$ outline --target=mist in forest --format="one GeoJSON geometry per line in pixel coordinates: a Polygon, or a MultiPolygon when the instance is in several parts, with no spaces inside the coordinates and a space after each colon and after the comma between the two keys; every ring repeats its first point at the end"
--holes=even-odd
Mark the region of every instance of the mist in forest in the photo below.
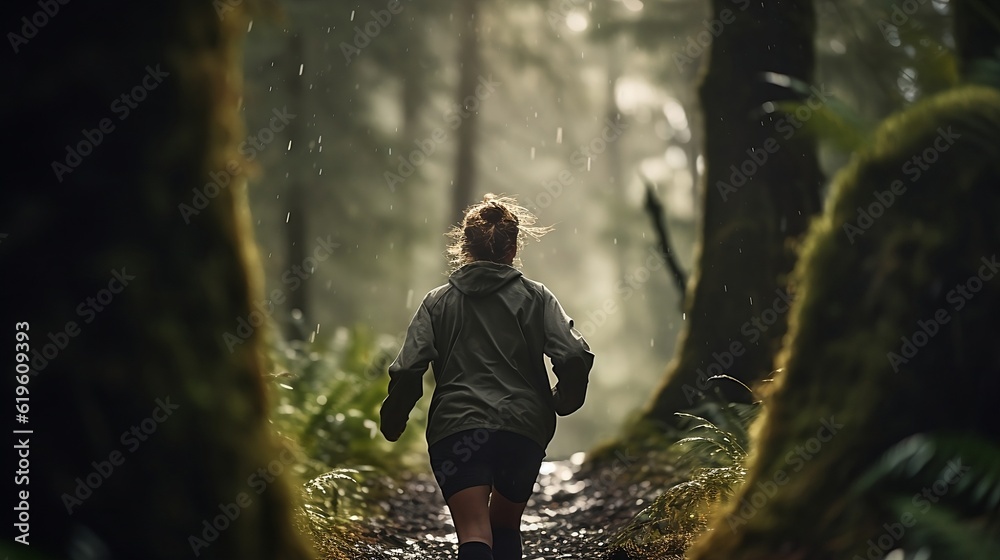
{"type": "MultiPolygon", "coordinates": [[[[591,381],[592,395],[584,409],[561,423],[549,454],[558,457],[591,447],[639,411],[659,384],[685,317],[644,201],[648,181],[663,204],[672,251],[686,271],[691,271],[700,210],[696,187],[702,170],[700,116],[696,98],[697,74],[712,38],[728,23],[710,18],[699,3],[588,2],[567,0],[559,3],[537,2],[415,5],[409,2],[363,5],[346,2],[285,2],[279,20],[251,21],[246,38],[244,111],[250,134],[239,150],[258,167],[249,187],[257,243],[261,250],[269,291],[278,290],[286,297],[271,312],[290,338],[332,339],[353,328],[379,335],[381,347],[398,350],[403,332],[423,294],[447,280],[444,233],[461,218],[460,210],[490,192],[513,196],[554,230],[519,254],[524,274],[551,287],[599,357],[591,381]],[[331,242],[336,248],[323,260],[308,258],[331,242]]],[[[871,52],[893,52],[899,41],[897,28],[857,27],[855,19],[876,14],[867,3],[821,3],[817,44],[819,101],[855,102],[858,114],[873,121],[900,102],[919,96],[926,77],[871,60],[871,52]],[[854,74],[838,71],[847,64],[861,66],[854,74]]],[[[946,8],[933,2],[903,32],[943,25],[931,19],[946,8]]],[[[827,148],[822,161],[832,172],[847,156],[827,148]]],[[[735,18],[746,4],[734,1],[730,15],[735,18]]]]}

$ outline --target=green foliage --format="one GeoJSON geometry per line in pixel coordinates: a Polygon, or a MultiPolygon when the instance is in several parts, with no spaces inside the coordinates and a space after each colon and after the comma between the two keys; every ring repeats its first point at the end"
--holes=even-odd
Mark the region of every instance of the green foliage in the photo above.
{"type": "Polygon", "coordinates": [[[348,465],[353,467],[365,465],[388,471],[400,467],[407,454],[419,440],[420,430],[411,426],[399,443],[390,444],[379,433],[379,408],[386,394],[387,380],[386,368],[391,358],[389,341],[380,341],[364,328],[339,329],[332,338],[317,338],[311,342],[276,338],[273,342],[271,360],[275,364],[274,383],[274,425],[279,433],[297,443],[303,455],[309,458],[305,472],[312,476],[324,473],[332,466],[348,465]]]}
{"type": "MultiPolygon", "coordinates": [[[[700,407],[702,416],[688,413],[676,413],[681,417],[692,421],[692,426],[687,429],[687,436],[677,441],[671,451],[680,453],[679,465],[691,468],[689,480],[670,487],[641,512],[610,541],[611,558],[682,558],[685,551],[707,527],[712,514],[718,506],[733,496],[743,483],[747,473],[745,466],[750,441],[749,426],[760,413],[764,405],[758,401],[751,404],[707,402],[700,407]]],[[[717,376],[709,380],[738,383],[749,392],[749,388],[729,376],[717,376]]]]}
{"type": "Polygon", "coordinates": [[[894,521],[913,518],[912,528],[907,528],[897,545],[910,555],[931,553],[931,557],[941,558],[991,559],[1000,557],[1000,461],[1000,445],[977,436],[961,434],[918,435],[904,440],[887,451],[877,463],[866,472],[853,489],[856,496],[873,492],[894,521]]]}
{"type": "MultiPolygon", "coordinates": [[[[817,109],[814,99],[809,99],[813,89],[810,85],[783,75],[792,82],[787,87],[799,98],[809,101],[777,101],[773,104],[781,112],[801,120],[803,130],[812,135],[834,150],[843,153],[851,153],[863,148],[871,142],[877,122],[865,118],[859,109],[832,95],[826,95],[817,109]]],[[[899,70],[898,85],[903,95],[901,103],[911,102],[955,86],[959,80],[956,56],[925,30],[910,28],[899,30],[895,40],[899,40],[914,54],[907,62],[908,67],[899,70]]],[[[984,76],[991,75],[990,61],[982,61],[981,71],[984,76]]]]}
{"type": "Polygon", "coordinates": [[[828,144],[836,150],[846,153],[858,150],[865,146],[870,140],[874,130],[874,125],[863,118],[859,113],[849,106],[836,98],[831,98],[817,109],[813,109],[803,102],[799,101],[784,101],[775,103],[776,108],[781,112],[795,117],[797,110],[801,110],[810,116],[808,120],[804,120],[802,125],[805,132],[828,144]]]}
{"type": "Polygon", "coordinates": [[[360,523],[369,517],[380,515],[377,505],[392,486],[386,473],[397,472],[413,453],[422,435],[419,425],[410,427],[398,443],[388,443],[378,430],[379,408],[386,394],[388,365],[395,350],[395,341],[375,336],[365,328],[339,329],[332,337],[288,341],[275,334],[270,349],[273,406],[272,421],[278,434],[298,448],[301,462],[295,468],[301,478],[308,481],[302,487],[302,508],[298,517],[299,528],[313,536],[315,545],[325,558],[354,558],[369,553],[361,551],[376,546],[362,532],[360,523]]]}

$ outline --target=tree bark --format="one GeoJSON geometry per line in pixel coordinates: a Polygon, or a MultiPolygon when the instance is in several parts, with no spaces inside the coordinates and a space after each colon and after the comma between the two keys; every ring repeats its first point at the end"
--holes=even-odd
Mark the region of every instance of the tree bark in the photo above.
{"type": "Polygon", "coordinates": [[[457,99],[457,111],[462,117],[457,133],[458,149],[456,159],[456,169],[452,195],[452,209],[448,222],[460,221],[466,208],[475,201],[477,170],[476,159],[478,136],[478,125],[481,100],[477,98],[476,91],[481,73],[481,58],[479,42],[480,30],[479,12],[480,8],[480,0],[461,0],[458,15],[460,30],[458,59],[460,76],[457,99]]]}
{"type": "MultiPolygon", "coordinates": [[[[237,318],[247,319],[262,294],[259,265],[249,223],[244,168],[235,147],[245,133],[238,114],[241,84],[239,46],[248,18],[231,3],[177,0],[150,12],[149,5],[99,1],[86,6],[51,5],[60,10],[4,63],[6,79],[17,86],[4,88],[0,113],[20,144],[0,168],[4,202],[0,207],[4,346],[8,396],[20,385],[29,388],[30,407],[24,424],[30,483],[7,479],[30,504],[30,545],[34,554],[54,558],[78,557],[171,559],[193,557],[291,560],[312,557],[291,521],[296,493],[288,482],[288,454],[269,430],[259,328],[237,335],[237,318]],[[275,461],[284,469],[260,488],[249,480],[275,461]],[[27,381],[14,377],[15,350],[31,357],[27,381]],[[205,529],[228,511],[227,530],[205,529]],[[27,347],[15,348],[15,328],[28,334],[27,347]]],[[[5,2],[4,22],[43,13],[35,1],[5,2]]],[[[6,523],[5,538],[12,544],[13,523],[6,523]]]]}
{"type": "MultiPolygon", "coordinates": [[[[750,384],[767,376],[773,370],[773,356],[786,329],[786,277],[795,260],[791,245],[805,231],[809,218],[819,210],[822,176],[817,162],[815,141],[803,133],[786,133],[782,114],[761,111],[765,103],[796,98],[790,91],[765,80],[765,73],[777,73],[809,84],[814,70],[813,36],[816,22],[811,0],[749,2],[743,11],[727,0],[712,2],[712,20],[730,21],[714,41],[699,91],[705,123],[705,179],[701,190],[704,212],[695,270],[690,279],[685,329],[680,338],[678,354],[668,369],[664,383],[644,415],[646,421],[674,426],[674,413],[693,407],[698,392],[713,388],[706,378],[724,373],[750,384]]],[[[746,398],[729,384],[716,385],[723,397],[732,400],[746,398]]]]}
{"type": "MultiPolygon", "coordinates": [[[[995,399],[1000,390],[1000,324],[995,311],[1000,305],[1000,281],[984,279],[995,261],[1000,225],[995,218],[1000,208],[1000,91],[968,84],[933,97],[889,118],[879,127],[871,147],[859,152],[835,179],[827,209],[812,227],[794,276],[801,294],[792,310],[790,332],[779,362],[783,366],[756,430],[747,480],[688,556],[694,560],[728,560],[865,557],[874,542],[884,554],[887,531],[893,531],[891,547],[914,553],[908,539],[922,529],[897,531],[902,512],[890,507],[890,499],[905,500],[908,518],[934,525],[919,497],[921,481],[899,496],[878,487],[856,492],[856,484],[890,447],[915,434],[976,434],[995,441],[1000,437],[1000,420],[995,412],[995,399]],[[904,171],[929,152],[935,161],[915,176],[904,171]],[[857,208],[870,209],[877,201],[886,211],[867,222],[857,208]],[[960,295],[969,285],[981,287],[972,300],[960,295]],[[766,487],[765,501],[753,495],[766,487]],[[754,510],[741,509],[754,500],[754,510]]],[[[978,26],[978,34],[956,34],[960,52],[978,58],[984,51],[961,43],[997,45],[1000,33],[988,26],[978,26]]],[[[927,507],[946,508],[959,492],[942,474],[947,496],[932,495],[927,507]]],[[[964,4],[958,3],[956,27],[963,29],[964,4]]],[[[928,458],[938,452],[932,445],[920,447],[928,458]]],[[[975,455],[959,458],[961,464],[976,463],[975,455]]],[[[954,555],[933,550],[931,557],[954,555]]]]}

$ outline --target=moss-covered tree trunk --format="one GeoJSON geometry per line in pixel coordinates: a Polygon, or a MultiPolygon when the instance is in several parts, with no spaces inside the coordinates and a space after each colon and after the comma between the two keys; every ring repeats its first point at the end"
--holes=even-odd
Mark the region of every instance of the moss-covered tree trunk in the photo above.
{"type": "MultiPolygon", "coordinates": [[[[755,435],[749,475],[741,490],[690,555],[693,560],[874,557],[906,544],[914,521],[930,521],[928,513],[953,487],[944,472],[928,496],[917,483],[905,499],[906,511],[892,511],[876,489],[850,494],[860,478],[890,446],[918,433],[972,433],[1000,439],[996,402],[1000,389],[1000,319],[1000,265],[996,259],[1000,242],[1000,191],[1000,92],[993,88],[965,85],[930,99],[886,120],[877,132],[873,146],[858,153],[835,180],[827,211],[812,227],[795,275],[800,294],[792,312],[789,339],[779,362],[784,366],[755,435]]],[[[971,69],[979,56],[994,56],[1000,35],[983,14],[970,15],[973,2],[955,3],[962,68],[971,69]]],[[[992,19],[1000,14],[993,2],[992,19]]]]}
{"type": "MultiPolygon", "coordinates": [[[[724,373],[751,384],[772,372],[774,354],[785,331],[787,305],[786,276],[795,262],[791,245],[805,230],[809,219],[818,211],[821,176],[813,140],[797,126],[809,116],[804,110],[796,117],[772,111],[769,102],[803,98],[778,85],[787,77],[810,84],[813,76],[815,17],[811,0],[794,0],[736,3],[729,0],[712,1],[711,28],[694,39],[705,44],[710,31],[715,33],[699,93],[705,122],[705,180],[702,187],[704,213],[695,269],[690,281],[685,326],[676,357],[668,368],[664,383],[646,412],[644,419],[672,426],[675,412],[691,408],[701,392],[711,388],[706,378],[724,373]]],[[[718,386],[729,399],[743,398],[726,383],[718,386]]],[[[822,95],[817,93],[807,100],[817,107],[822,95]]]]}
{"type": "MultiPolygon", "coordinates": [[[[239,42],[248,22],[238,3],[189,0],[147,3],[93,2],[83,4],[27,1],[5,2],[3,22],[25,40],[2,54],[6,85],[0,105],[7,138],[0,174],[3,202],[0,207],[3,357],[8,398],[22,385],[30,392],[24,423],[14,424],[12,409],[5,429],[25,429],[27,478],[16,480],[9,460],[7,504],[20,492],[27,493],[30,551],[54,558],[181,558],[302,559],[312,556],[291,522],[295,493],[286,481],[294,458],[276,442],[268,424],[259,331],[238,331],[237,319],[249,317],[263,291],[249,221],[242,162],[235,145],[246,136],[237,114],[240,97],[239,42]],[[27,352],[32,372],[22,379],[14,375],[15,352],[27,352]],[[28,335],[17,348],[15,330],[28,335]],[[229,347],[224,334],[240,340],[229,347]]],[[[10,557],[22,557],[29,549],[11,540],[11,517],[4,526],[10,557]]]]}

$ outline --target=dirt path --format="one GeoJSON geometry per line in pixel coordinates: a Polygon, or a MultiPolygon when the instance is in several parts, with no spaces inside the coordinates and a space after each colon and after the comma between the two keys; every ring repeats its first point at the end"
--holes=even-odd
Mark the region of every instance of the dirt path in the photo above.
{"type": "MultiPolygon", "coordinates": [[[[531,499],[523,519],[524,559],[529,560],[574,559],[599,559],[604,555],[606,539],[629,520],[654,498],[659,489],[648,483],[629,484],[611,469],[591,473],[585,478],[580,476],[580,466],[569,461],[543,463],[536,489],[540,488],[531,499]]],[[[400,559],[405,560],[449,560],[457,557],[457,542],[449,513],[432,477],[428,475],[416,475],[405,482],[385,504],[388,514],[385,518],[368,522],[366,532],[376,543],[365,547],[364,560],[400,559]]]]}

